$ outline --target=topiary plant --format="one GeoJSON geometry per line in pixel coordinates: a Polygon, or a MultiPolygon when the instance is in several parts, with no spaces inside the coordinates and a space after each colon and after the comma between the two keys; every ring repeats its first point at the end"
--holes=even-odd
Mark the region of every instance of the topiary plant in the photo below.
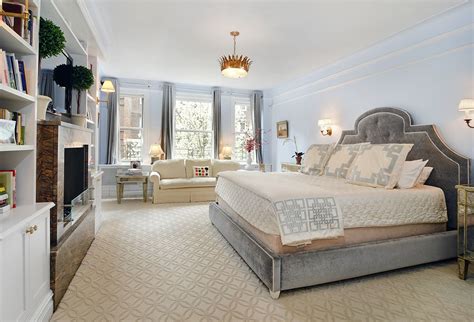
{"type": "Polygon", "coordinates": [[[72,86],[72,77],[73,69],[72,65],[66,64],[62,64],[57,66],[56,66],[53,72],[53,79],[59,87],[71,88],[72,86]]]}
{"type": "Polygon", "coordinates": [[[39,59],[45,58],[52,57],[59,55],[65,47],[65,39],[64,34],[61,29],[50,20],[42,18],[40,18],[39,43],[39,59]]]}
{"type": "Polygon", "coordinates": [[[74,66],[72,72],[72,87],[77,90],[77,114],[80,114],[80,104],[81,92],[90,88],[94,83],[94,78],[93,74],[91,70],[83,66],[74,66]]]}

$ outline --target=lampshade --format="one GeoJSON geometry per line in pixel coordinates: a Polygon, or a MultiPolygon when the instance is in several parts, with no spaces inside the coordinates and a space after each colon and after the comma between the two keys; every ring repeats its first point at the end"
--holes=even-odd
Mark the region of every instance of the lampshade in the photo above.
{"type": "Polygon", "coordinates": [[[318,121],[318,125],[319,127],[323,127],[327,126],[331,124],[331,119],[322,119],[318,121]]]}
{"type": "Polygon", "coordinates": [[[157,144],[152,144],[151,146],[150,144],[149,155],[152,156],[158,157],[164,154],[164,150],[163,152],[161,145],[157,144]]]}
{"type": "Polygon", "coordinates": [[[474,99],[462,99],[460,102],[458,107],[459,111],[463,111],[467,112],[468,111],[474,111],[474,99]]]}
{"type": "Polygon", "coordinates": [[[225,156],[229,156],[232,155],[232,148],[229,146],[224,146],[222,150],[222,154],[225,156]]]}
{"type": "Polygon", "coordinates": [[[102,92],[111,93],[115,92],[115,88],[113,84],[110,80],[105,80],[103,84],[102,85],[101,90],[102,92]]]}

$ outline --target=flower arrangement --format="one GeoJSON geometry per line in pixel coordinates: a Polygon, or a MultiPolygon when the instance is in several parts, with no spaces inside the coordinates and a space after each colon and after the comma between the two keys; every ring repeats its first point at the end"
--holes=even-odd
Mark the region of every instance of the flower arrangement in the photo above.
{"type": "Polygon", "coordinates": [[[244,145],[244,149],[249,153],[257,149],[260,145],[260,143],[257,135],[254,136],[248,133],[246,133],[246,137],[244,145]]]}

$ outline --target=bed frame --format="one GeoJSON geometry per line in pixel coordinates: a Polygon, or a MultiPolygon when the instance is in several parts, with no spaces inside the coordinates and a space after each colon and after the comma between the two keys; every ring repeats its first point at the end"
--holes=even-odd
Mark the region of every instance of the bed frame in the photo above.
{"type": "Polygon", "coordinates": [[[412,119],[408,112],[397,108],[376,108],[361,115],[356,121],[354,130],[343,131],[339,143],[348,144],[370,142],[375,144],[388,143],[410,143],[415,144],[406,159],[429,159],[428,166],[435,167],[427,184],[441,188],[445,194],[448,211],[448,231],[438,233],[373,242],[324,250],[306,251],[289,254],[274,254],[263,245],[254,236],[239,225],[216,203],[211,203],[209,210],[210,219],[213,224],[260,279],[269,289],[272,298],[277,299],[281,291],[310,286],[362,276],[456,257],[456,184],[469,183],[470,175],[470,159],[457,154],[444,143],[434,125],[412,125],[412,119]]]}

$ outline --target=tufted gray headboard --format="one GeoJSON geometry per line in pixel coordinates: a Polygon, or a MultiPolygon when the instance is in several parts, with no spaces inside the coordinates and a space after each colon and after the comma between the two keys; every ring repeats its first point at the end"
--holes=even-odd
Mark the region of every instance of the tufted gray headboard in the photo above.
{"type": "Polygon", "coordinates": [[[448,229],[456,229],[456,192],[455,185],[469,183],[470,173],[470,159],[455,152],[444,143],[434,125],[413,125],[410,114],[402,109],[386,107],[369,110],[362,115],[355,121],[355,130],[343,131],[338,143],[349,144],[368,142],[375,144],[392,143],[410,143],[414,145],[406,160],[429,159],[428,166],[435,168],[426,184],[441,188],[445,194],[448,211],[448,229]]]}

